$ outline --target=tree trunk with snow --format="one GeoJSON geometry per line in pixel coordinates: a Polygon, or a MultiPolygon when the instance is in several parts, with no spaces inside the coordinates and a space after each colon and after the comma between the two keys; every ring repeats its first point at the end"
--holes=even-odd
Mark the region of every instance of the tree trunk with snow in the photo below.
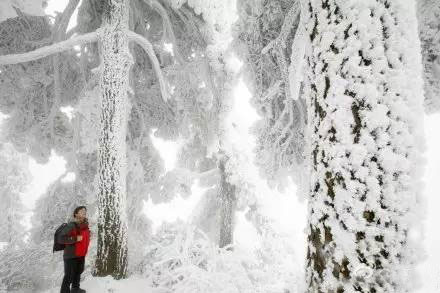
{"type": "Polygon", "coordinates": [[[306,28],[310,47],[307,51],[308,75],[306,81],[306,90],[309,111],[310,155],[310,186],[307,265],[306,272],[307,292],[313,293],[366,292],[412,292],[413,267],[417,257],[414,241],[409,236],[413,222],[417,222],[416,208],[419,203],[419,169],[416,162],[420,160],[420,149],[418,141],[423,141],[421,128],[423,92],[422,87],[420,45],[418,38],[414,0],[306,0],[303,8],[306,18],[306,28]]]}
{"type": "Polygon", "coordinates": [[[223,155],[219,162],[219,167],[221,176],[220,183],[219,193],[220,201],[220,223],[219,246],[222,248],[232,244],[233,242],[234,218],[236,206],[235,186],[227,181],[227,177],[228,175],[225,168],[227,157],[223,155]]]}
{"type": "Polygon", "coordinates": [[[127,265],[127,231],[126,208],[126,142],[127,120],[127,93],[129,85],[129,69],[132,63],[129,51],[127,33],[128,27],[129,9],[128,0],[105,0],[104,5],[103,22],[99,36],[101,49],[101,77],[100,81],[101,97],[101,131],[99,139],[98,162],[98,174],[99,178],[98,187],[98,206],[99,210],[98,229],[98,241],[96,265],[96,275],[101,276],[111,275],[117,279],[126,277],[127,265]]]}

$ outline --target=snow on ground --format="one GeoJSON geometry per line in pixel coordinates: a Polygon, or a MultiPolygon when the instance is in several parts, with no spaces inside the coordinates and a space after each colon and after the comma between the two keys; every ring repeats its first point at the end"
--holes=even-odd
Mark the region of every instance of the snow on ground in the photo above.
{"type": "MultiPolygon", "coordinates": [[[[163,289],[152,288],[148,286],[148,281],[144,279],[137,277],[132,277],[128,279],[115,281],[110,277],[106,277],[100,278],[88,277],[85,281],[81,282],[81,288],[85,290],[89,293],[165,293],[170,292],[163,289]]],[[[58,293],[60,289],[58,288],[54,288],[52,289],[42,293],[58,293]]]]}

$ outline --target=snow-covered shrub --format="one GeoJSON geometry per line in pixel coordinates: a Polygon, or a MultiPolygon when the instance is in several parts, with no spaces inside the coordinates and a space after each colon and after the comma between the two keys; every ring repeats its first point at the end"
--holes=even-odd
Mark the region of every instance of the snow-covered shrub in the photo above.
{"type": "Polygon", "coordinates": [[[228,248],[220,249],[215,243],[210,241],[204,233],[192,226],[184,227],[181,223],[176,225],[164,225],[161,229],[155,236],[158,242],[150,247],[150,252],[151,261],[145,269],[145,274],[155,286],[168,288],[174,292],[190,293],[215,292],[255,292],[252,288],[252,282],[247,273],[243,260],[245,257],[243,253],[240,257],[238,253],[228,248]]]}
{"type": "Polygon", "coordinates": [[[164,289],[168,289],[172,292],[187,293],[203,293],[207,292],[226,293],[265,293],[296,292],[299,287],[301,273],[296,271],[298,267],[293,261],[293,254],[286,244],[274,235],[264,241],[261,247],[255,251],[246,250],[242,248],[229,246],[220,249],[217,244],[210,240],[208,236],[194,226],[188,226],[181,223],[173,224],[164,224],[154,237],[153,245],[148,248],[143,275],[149,279],[153,286],[164,289]]]}
{"type": "Polygon", "coordinates": [[[0,285],[6,288],[7,292],[37,292],[51,287],[58,286],[62,278],[63,268],[62,258],[58,255],[52,255],[52,242],[46,242],[41,245],[28,244],[21,248],[8,248],[0,252],[1,265],[0,266],[0,285]]]}

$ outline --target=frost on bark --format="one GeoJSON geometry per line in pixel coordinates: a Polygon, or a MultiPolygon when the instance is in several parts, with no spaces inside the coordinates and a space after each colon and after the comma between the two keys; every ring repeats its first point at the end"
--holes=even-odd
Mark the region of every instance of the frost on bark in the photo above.
{"type": "Polygon", "coordinates": [[[219,247],[221,248],[225,247],[229,245],[233,244],[234,218],[236,207],[235,186],[228,182],[228,175],[225,169],[225,164],[227,159],[226,155],[220,159],[219,164],[219,168],[221,176],[220,183],[219,191],[220,203],[220,224],[219,247]]]}
{"type": "Polygon", "coordinates": [[[99,211],[98,228],[98,247],[96,263],[96,275],[101,276],[111,275],[117,279],[126,277],[127,267],[127,233],[126,210],[126,143],[127,121],[127,94],[129,83],[129,70],[132,62],[128,46],[128,38],[126,34],[128,27],[128,0],[106,0],[104,6],[103,21],[100,34],[101,48],[101,77],[100,81],[101,97],[101,111],[100,118],[101,126],[99,139],[98,162],[98,207],[99,211]]]}
{"type": "Polygon", "coordinates": [[[425,111],[429,113],[440,111],[440,2],[435,0],[417,0],[418,8],[419,30],[422,47],[422,52],[424,71],[425,106],[425,111]]]}
{"type": "Polygon", "coordinates": [[[409,235],[412,231],[412,225],[418,221],[417,209],[419,204],[419,179],[420,149],[418,141],[422,141],[420,119],[423,109],[420,45],[417,35],[417,27],[414,1],[363,0],[356,1],[334,0],[305,0],[306,29],[310,47],[306,50],[308,71],[306,91],[309,111],[308,119],[311,138],[310,155],[311,161],[307,263],[306,272],[307,292],[313,293],[322,292],[412,292],[414,282],[407,281],[414,278],[413,267],[417,257],[414,240],[409,235]]]}

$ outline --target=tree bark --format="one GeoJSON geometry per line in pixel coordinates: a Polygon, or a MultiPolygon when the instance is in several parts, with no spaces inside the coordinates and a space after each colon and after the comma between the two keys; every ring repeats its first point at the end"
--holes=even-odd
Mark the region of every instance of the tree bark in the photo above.
{"type": "Polygon", "coordinates": [[[126,278],[127,268],[127,228],[126,205],[126,143],[127,121],[127,103],[129,84],[129,70],[132,63],[131,56],[129,52],[127,33],[128,29],[129,9],[128,0],[105,0],[104,5],[103,23],[99,34],[101,50],[101,77],[100,81],[101,95],[101,131],[99,139],[98,160],[98,208],[99,212],[98,227],[98,244],[95,275],[100,276],[112,275],[115,279],[126,278]]]}
{"type": "Polygon", "coordinates": [[[219,167],[221,175],[219,192],[220,202],[220,226],[219,243],[219,247],[222,248],[227,246],[233,244],[234,220],[236,205],[235,186],[227,181],[228,174],[226,173],[225,166],[227,158],[226,156],[221,156],[219,163],[219,167]]]}
{"type": "Polygon", "coordinates": [[[303,8],[306,18],[306,30],[310,47],[307,51],[308,76],[306,80],[307,87],[309,132],[311,136],[310,155],[311,170],[309,192],[308,246],[306,271],[307,293],[373,292],[412,292],[413,267],[417,256],[411,256],[416,250],[408,235],[411,230],[411,222],[417,222],[419,172],[421,129],[423,91],[421,60],[414,0],[386,0],[306,0],[303,8]]]}

